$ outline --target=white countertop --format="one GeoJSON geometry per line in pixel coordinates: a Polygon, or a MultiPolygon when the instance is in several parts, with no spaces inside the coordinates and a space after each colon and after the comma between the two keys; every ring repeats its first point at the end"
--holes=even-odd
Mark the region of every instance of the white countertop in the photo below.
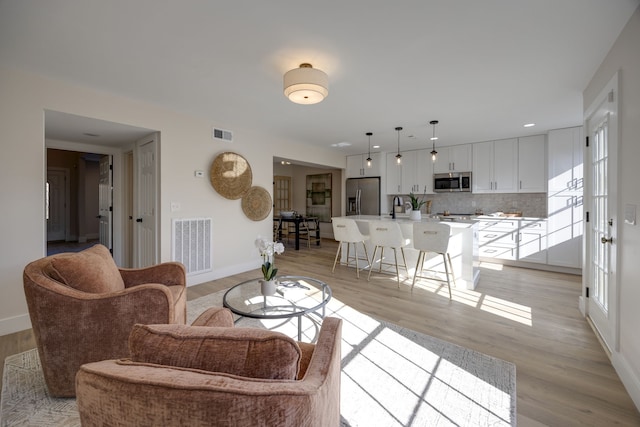
{"type": "MultiPolygon", "coordinates": [[[[375,215],[354,215],[342,217],[353,219],[357,221],[373,221],[377,220],[388,221],[395,221],[399,223],[408,224],[419,222],[425,222],[432,221],[435,219],[431,218],[424,217],[419,221],[409,219],[408,215],[403,217],[397,216],[395,220],[389,215],[383,215],[379,216],[375,215]]],[[[442,221],[456,228],[467,228],[473,225],[476,221],[470,219],[465,220],[447,221],[442,221]]]]}

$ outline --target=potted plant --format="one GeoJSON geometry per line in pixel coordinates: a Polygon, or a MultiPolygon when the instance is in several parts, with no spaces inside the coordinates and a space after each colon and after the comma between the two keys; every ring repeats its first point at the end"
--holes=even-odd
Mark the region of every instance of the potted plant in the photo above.
{"type": "Polygon", "coordinates": [[[284,245],[280,242],[267,241],[265,238],[258,236],[255,242],[255,245],[258,249],[263,259],[261,270],[264,278],[260,280],[261,286],[261,291],[264,296],[272,295],[275,293],[277,281],[275,280],[278,270],[275,266],[275,254],[280,254],[284,252],[284,245]]]}
{"type": "Polygon", "coordinates": [[[420,210],[423,205],[426,204],[426,201],[417,197],[417,196],[410,192],[409,197],[412,210],[410,214],[410,219],[415,220],[420,220],[421,218],[421,212],[420,210]]]}

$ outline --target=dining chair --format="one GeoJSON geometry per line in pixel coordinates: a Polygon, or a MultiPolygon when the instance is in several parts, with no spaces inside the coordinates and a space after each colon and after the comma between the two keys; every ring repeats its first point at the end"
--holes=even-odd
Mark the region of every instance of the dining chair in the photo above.
{"type": "Polygon", "coordinates": [[[275,242],[280,240],[281,229],[282,225],[282,220],[279,218],[273,218],[273,241],[275,242]]]}
{"type": "Polygon", "coordinates": [[[399,288],[400,284],[400,276],[399,272],[397,251],[399,248],[402,255],[403,264],[408,276],[409,275],[404,251],[404,247],[410,244],[411,240],[404,237],[400,226],[397,222],[391,221],[371,221],[369,225],[369,230],[371,242],[374,246],[374,252],[371,261],[372,266],[369,270],[368,279],[369,281],[373,269],[373,265],[376,261],[376,254],[379,248],[380,250],[379,270],[381,273],[383,265],[395,265],[396,276],[399,288]],[[395,261],[394,263],[384,262],[384,248],[393,248],[395,261]]]}
{"type": "Polygon", "coordinates": [[[332,219],[332,223],[334,238],[339,242],[332,270],[333,273],[339,257],[343,250],[343,244],[347,245],[347,253],[345,263],[340,263],[349,266],[350,261],[355,261],[356,273],[358,279],[360,268],[357,261],[364,259],[359,256],[357,248],[357,243],[361,243],[363,248],[367,266],[371,265],[370,264],[365,241],[369,240],[369,235],[363,234],[360,230],[355,220],[348,218],[337,217],[332,219]],[[354,256],[350,254],[350,248],[353,245],[354,256]]]}
{"type": "MultiPolygon", "coordinates": [[[[451,281],[455,284],[455,276],[453,271],[453,267],[448,249],[450,236],[450,225],[438,222],[425,222],[421,223],[415,223],[413,229],[413,245],[415,249],[419,250],[418,258],[411,289],[413,289],[417,277],[447,282],[449,293],[449,298],[452,299],[451,286],[451,281]],[[441,255],[442,254],[446,280],[437,279],[431,276],[422,276],[426,252],[430,252],[441,255]]],[[[432,269],[426,271],[438,271],[432,269]]]]}
{"type": "Polygon", "coordinates": [[[318,243],[321,239],[317,235],[320,226],[318,217],[305,217],[303,221],[300,223],[299,230],[299,239],[307,241],[307,247],[310,248],[312,243],[318,243]]]}

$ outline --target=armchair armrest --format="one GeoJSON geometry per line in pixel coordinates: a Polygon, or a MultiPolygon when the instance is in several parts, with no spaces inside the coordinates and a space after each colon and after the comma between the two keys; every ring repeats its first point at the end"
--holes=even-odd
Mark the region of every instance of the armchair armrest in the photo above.
{"type": "Polygon", "coordinates": [[[211,307],[205,311],[196,318],[192,324],[192,326],[199,326],[222,327],[234,327],[234,322],[232,313],[229,309],[221,307],[211,307]]]}
{"type": "Polygon", "coordinates": [[[130,268],[119,268],[119,270],[126,288],[147,283],[158,283],[170,286],[177,285],[186,286],[186,270],[183,264],[176,262],[168,262],[138,269],[130,268]]]}

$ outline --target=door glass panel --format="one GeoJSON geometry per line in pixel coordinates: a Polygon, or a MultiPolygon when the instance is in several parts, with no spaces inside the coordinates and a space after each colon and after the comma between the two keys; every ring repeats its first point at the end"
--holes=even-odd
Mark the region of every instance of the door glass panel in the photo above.
{"type": "Polygon", "coordinates": [[[593,141],[591,165],[593,180],[593,217],[591,221],[592,243],[592,272],[594,292],[593,297],[606,314],[608,310],[608,287],[610,255],[610,244],[602,244],[602,239],[608,239],[610,235],[608,217],[607,165],[608,161],[607,155],[608,151],[607,143],[608,135],[608,121],[606,118],[597,128],[592,136],[593,141]]]}

